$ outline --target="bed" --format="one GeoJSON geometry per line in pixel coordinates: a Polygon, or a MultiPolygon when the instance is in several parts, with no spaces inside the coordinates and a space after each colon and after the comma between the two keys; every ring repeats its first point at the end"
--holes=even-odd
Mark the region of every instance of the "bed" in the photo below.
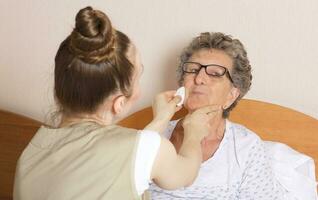
{"type": "MultiPolygon", "coordinates": [[[[254,100],[243,99],[231,113],[230,120],[244,125],[260,135],[261,139],[281,142],[286,144],[298,151],[308,155],[313,158],[317,167],[318,155],[318,120],[302,113],[288,108],[273,104],[254,100]]],[[[24,116],[9,112],[0,110],[0,200],[12,200],[12,194],[15,168],[17,159],[36,131],[42,124],[42,123],[24,116]]],[[[118,123],[131,128],[142,129],[152,118],[152,111],[150,106],[133,114],[118,123]]],[[[174,119],[178,119],[186,114],[186,110],[183,109],[174,115],[174,119]]],[[[316,168],[316,176],[318,180],[318,168],[316,168]]]]}

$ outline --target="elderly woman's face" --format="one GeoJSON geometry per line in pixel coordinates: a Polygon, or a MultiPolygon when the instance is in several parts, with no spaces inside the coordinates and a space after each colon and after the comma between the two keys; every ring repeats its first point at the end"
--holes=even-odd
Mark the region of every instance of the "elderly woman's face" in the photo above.
{"type": "MultiPolygon", "coordinates": [[[[224,109],[228,108],[235,100],[238,97],[239,93],[238,89],[233,86],[229,79],[226,75],[219,77],[214,77],[207,74],[206,73],[204,68],[202,68],[198,74],[184,74],[184,85],[187,89],[188,93],[188,97],[185,103],[185,107],[191,112],[199,108],[209,105],[215,104],[220,105],[224,109]]],[[[203,49],[196,52],[190,57],[189,61],[199,63],[203,65],[214,64],[220,65],[226,67],[230,73],[232,72],[233,60],[226,53],[221,50],[211,49],[203,49]]]]}

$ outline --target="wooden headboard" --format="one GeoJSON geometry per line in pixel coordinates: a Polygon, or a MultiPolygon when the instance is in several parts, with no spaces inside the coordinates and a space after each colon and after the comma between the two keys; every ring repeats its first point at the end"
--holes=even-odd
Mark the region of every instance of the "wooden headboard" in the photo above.
{"type": "MultiPolygon", "coordinates": [[[[231,113],[230,120],[244,125],[257,133],[265,140],[279,141],[289,145],[298,151],[306,154],[314,158],[317,167],[318,158],[318,120],[299,112],[280,106],[268,103],[252,100],[240,100],[238,105],[231,113]]],[[[0,200],[11,200],[12,198],[14,175],[17,159],[36,131],[42,124],[42,123],[20,115],[0,110],[0,200]]],[[[152,120],[152,112],[150,106],[131,115],[118,123],[127,127],[141,129],[152,120]]],[[[183,109],[174,116],[175,120],[185,115],[187,110],[183,109]]],[[[316,177],[318,177],[318,166],[316,169],[316,177]]]]}
{"type": "Polygon", "coordinates": [[[9,112],[0,110],[0,200],[7,200],[12,199],[12,195],[14,178],[15,168],[17,160],[21,153],[33,136],[34,134],[41,125],[41,123],[39,122],[23,116],[9,112]]]}

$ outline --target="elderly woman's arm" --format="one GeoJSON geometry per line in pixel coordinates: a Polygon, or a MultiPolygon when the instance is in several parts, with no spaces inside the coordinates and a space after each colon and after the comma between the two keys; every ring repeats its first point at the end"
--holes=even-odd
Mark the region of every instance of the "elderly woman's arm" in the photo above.
{"type": "Polygon", "coordinates": [[[267,154],[265,149],[264,144],[261,140],[258,140],[253,146],[250,151],[246,163],[246,167],[243,175],[241,184],[237,194],[237,199],[252,200],[256,199],[259,200],[272,200],[276,199],[283,200],[284,198],[284,190],[275,180],[273,172],[270,165],[269,158],[267,154]]]}

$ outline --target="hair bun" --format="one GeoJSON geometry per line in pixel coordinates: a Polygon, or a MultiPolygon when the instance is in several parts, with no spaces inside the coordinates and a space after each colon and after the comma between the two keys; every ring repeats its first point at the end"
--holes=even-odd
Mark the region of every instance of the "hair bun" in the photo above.
{"type": "Polygon", "coordinates": [[[76,24],[70,37],[70,50],[78,57],[87,62],[91,62],[95,63],[106,59],[111,53],[114,49],[114,31],[110,21],[106,14],[98,10],[95,10],[91,7],[87,7],[82,9],[77,13],[76,18],[76,24]]]}

